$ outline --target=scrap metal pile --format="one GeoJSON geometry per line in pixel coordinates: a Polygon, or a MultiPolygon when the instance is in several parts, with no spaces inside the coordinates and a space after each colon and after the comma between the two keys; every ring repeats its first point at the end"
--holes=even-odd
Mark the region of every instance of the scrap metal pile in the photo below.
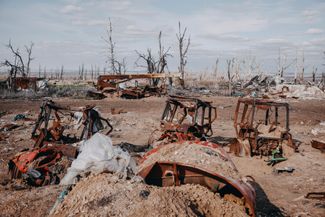
{"type": "Polygon", "coordinates": [[[44,78],[34,77],[8,77],[6,80],[0,81],[0,89],[9,89],[15,91],[24,90],[28,90],[28,89],[36,91],[40,89],[45,87],[43,85],[47,86],[44,78]]]}
{"type": "Polygon", "coordinates": [[[94,133],[104,130],[108,134],[112,131],[112,127],[108,121],[100,116],[93,106],[87,106],[83,108],[75,109],[60,105],[50,100],[45,100],[41,106],[39,115],[32,132],[32,138],[35,142],[32,150],[28,150],[28,149],[16,154],[9,162],[8,165],[9,172],[12,179],[16,179],[23,178],[28,184],[36,186],[51,184],[58,184],[60,179],[58,175],[62,173],[69,163],[65,162],[61,164],[64,156],[68,158],[75,158],[78,154],[78,148],[72,144],[89,139],[94,133]],[[77,135],[79,130],[80,134],[77,135]]]}
{"type": "Polygon", "coordinates": [[[96,86],[97,90],[100,91],[98,94],[103,93],[115,93],[122,98],[131,99],[138,99],[150,96],[161,96],[167,93],[165,81],[166,77],[170,79],[178,76],[161,73],[159,74],[154,73],[152,74],[135,74],[113,75],[99,75],[96,86]],[[138,79],[146,79],[152,81],[150,85],[146,85],[142,86],[138,84],[138,79]],[[129,87],[125,86],[125,83],[132,80],[135,80],[135,84],[129,87]],[[157,84],[156,80],[162,81],[160,86],[153,84],[157,84]]]}

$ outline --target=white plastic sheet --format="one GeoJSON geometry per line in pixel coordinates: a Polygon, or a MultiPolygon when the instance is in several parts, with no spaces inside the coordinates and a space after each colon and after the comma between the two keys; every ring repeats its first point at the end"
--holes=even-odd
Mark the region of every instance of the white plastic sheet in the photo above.
{"type": "Polygon", "coordinates": [[[75,184],[77,176],[89,172],[97,174],[103,172],[108,172],[117,173],[122,176],[125,177],[135,174],[136,165],[134,161],[131,157],[128,152],[123,151],[119,146],[113,146],[110,137],[99,133],[95,133],[89,140],[81,142],[80,152],[77,158],[73,161],[71,166],[68,170],[67,173],[61,181],[60,185],[66,185],[75,184]]]}

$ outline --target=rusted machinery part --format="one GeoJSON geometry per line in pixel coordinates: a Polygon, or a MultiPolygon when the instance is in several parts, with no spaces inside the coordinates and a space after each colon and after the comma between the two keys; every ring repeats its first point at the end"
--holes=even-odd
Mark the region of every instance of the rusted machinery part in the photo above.
{"type": "Polygon", "coordinates": [[[105,122],[109,129],[107,135],[112,132],[113,128],[107,119],[102,118],[98,112],[94,109],[95,105],[87,105],[81,108],[75,109],[65,106],[63,106],[50,100],[44,100],[40,108],[41,108],[39,115],[32,132],[32,137],[36,142],[33,147],[41,147],[45,144],[42,143],[50,142],[54,143],[57,142],[66,144],[70,142],[63,139],[64,126],[61,126],[61,120],[58,114],[59,112],[65,116],[72,116],[76,112],[83,112],[83,123],[84,127],[81,134],[79,138],[75,137],[73,141],[75,142],[79,141],[83,139],[88,139],[95,133],[99,130],[103,129],[105,122]],[[54,113],[55,119],[52,124],[52,126],[49,126],[49,122],[52,114],[54,113]],[[97,129],[96,131],[93,129],[97,129]]]}
{"type": "Polygon", "coordinates": [[[255,201],[256,195],[252,186],[247,182],[241,179],[235,166],[226,152],[220,145],[210,142],[196,140],[198,141],[189,141],[160,145],[146,153],[140,161],[140,170],[138,173],[145,181],[148,184],[165,187],[166,186],[176,186],[186,184],[199,184],[209,188],[212,192],[216,192],[226,199],[233,201],[245,206],[249,215],[255,216],[255,201]],[[212,154],[210,158],[219,159],[224,164],[220,164],[220,171],[216,171],[215,167],[208,169],[203,165],[198,165],[191,161],[191,160],[184,162],[177,161],[177,156],[172,160],[165,159],[159,160],[164,152],[164,149],[169,148],[166,146],[181,146],[185,144],[190,146],[193,145],[202,146],[216,151],[216,155],[212,154]]]}
{"type": "Polygon", "coordinates": [[[20,88],[21,89],[34,89],[36,92],[37,88],[37,81],[41,80],[43,80],[37,77],[14,77],[16,78],[12,78],[12,83],[14,87],[15,91],[16,90],[20,88]]]}
{"type": "Polygon", "coordinates": [[[185,165],[181,163],[173,162],[157,162],[145,168],[138,173],[142,177],[143,177],[146,183],[150,185],[154,185],[163,187],[170,186],[177,186],[185,184],[198,184],[206,187],[215,193],[219,193],[223,197],[230,199],[235,202],[245,206],[249,215],[255,216],[255,199],[256,195],[254,190],[249,184],[244,182],[241,180],[234,180],[230,178],[225,177],[220,174],[211,172],[193,165],[185,165]]]}
{"type": "Polygon", "coordinates": [[[305,198],[310,199],[325,200],[325,192],[309,192],[311,193],[307,193],[305,197],[305,198]]]}
{"type": "Polygon", "coordinates": [[[311,142],[311,146],[316,149],[318,149],[323,153],[325,153],[325,142],[320,141],[316,140],[312,140],[311,142]]]}
{"type": "Polygon", "coordinates": [[[34,171],[40,174],[38,178],[34,177],[32,182],[29,184],[36,186],[46,185],[50,183],[55,180],[56,180],[56,176],[52,176],[52,173],[50,167],[56,165],[59,160],[63,157],[61,156],[66,156],[70,158],[76,158],[78,154],[77,148],[69,145],[57,145],[53,146],[38,148],[28,151],[22,152],[13,157],[8,163],[8,170],[11,179],[17,179],[22,178],[22,174],[28,174],[34,171]]]}

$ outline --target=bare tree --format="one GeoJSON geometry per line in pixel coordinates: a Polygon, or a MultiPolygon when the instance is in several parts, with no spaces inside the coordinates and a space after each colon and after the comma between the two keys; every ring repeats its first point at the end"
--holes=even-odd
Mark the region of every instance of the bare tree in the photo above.
{"type": "Polygon", "coordinates": [[[165,51],[164,47],[162,45],[161,39],[162,35],[162,31],[160,31],[159,34],[158,38],[159,46],[159,50],[158,55],[159,53],[159,59],[157,65],[157,73],[164,73],[166,68],[168,69],[167,61],[167,57],[170,56],[170,57],[173,56],[169,53],[170,47],[165,51]]]}
{"type": "MultiPolygon", "coordinates": [[[[322,72],[322,76],[321,81],[319,84],[319,86],[324,92],[325,88],[325,72],[322,72]]],[[[323,52],[324,56],[324,61],[325,59],[325,51],[323,52]]],[[[321,65],[325,66],[325,62],[324,64],[321,65]]]]}
{"type": "Polygon", "coordinates": [[[64,68],[63,64],[61,67],[60,74],[60,80],[63,80],[64,68]]]}
{"type": "Polygon", "coordinates": [[[126,62],[124,57],[122,61],[118,61],[115,57],[115,47],[116,43],[114,42],[112,37],[113,33],[113,30],[111,21],[109,18],[109,21],[107,31],[107,38],[102,37],[104,41],[108,44],[109,52],[109,54],[107,62],[109,62],[113,74],[122,74],[122,72],[126,73],[126,62]]]}
{"type": "Polygon", "coordinates": [[[214,76],[217,80],[218,72],[218,67],[219,59],[218,57],[215,63],[214,74],[214,76]]]}
{"type": "Polygon", "coordinates": [[[250,56],[248,57],[244,60],[243,59],[243,64],[245,68],[247,76],[247,78],[251,79],[253,75],[259,74],[260,70],[259,71],[260,65],[261,64],[256,61],[256,57],[254,56],[250,56]]]}
{"type": "Polygon", "coordinates": [[[234,58],[232,59],[230,59],[226,60],[227,64],[227,68],[228,84],[228,89],[230,95],[232,91],[232,82],[234,75],[231,75],[232,72],[234,67],[234,60],[235,62],[234,58]]]}
{"type": "Polygon", "coordinates": [[[304,49],[302,52],[302,59],[301,72],[301,76],[300,77],[301,81],[304,81],[304,77],[305,67],[305,60],[304,49]]]}
{"type": "Polygon", "coordinates": [[[1,64],[1,66],[10,67],[10,72],[9,76],[12,78],[14,78],[18,75],[16,74],[20,74],[24,77],[29,76],[30,70],[30,63],[34,58],[31,57],[33,45],[34,45],[31,41],[30,47],[25,46],[27,54],[27,64],[25,67],[25,63],[21,54],[19,50],[19,48],[15,49],[12,44],[10,40],[9,39],[9,43],[6,46],[11,52],[13,54],[14,60],[12,61],[7,60],[9,59],[5,59],[1,64]]]}
{"type": "Polygon", "coordinates": [[[178,40],[180,60],[179,67],[178,69],[181,75],[181,77],[184,83],[185,73],[185,67],[187,63],[187,54],[190,43],[190,36],[186,39],[185,37],[187,29],[185,26],[185,28],[182,32],[181,28],[181,24],[179,21],[179,30],[178,34],[176,34],[178,40]]]}
{"type": "Polygon", "coordinates": [[[27,76],[29,76],[30,72],[30,62],[35,59],[32,56],[31,58],[32,52],[32,51],[34,44],[35,43],[31,42],[29,47],[25,45],[25,47],[27,55],[27,59],[26,72],[27,76]]]}
{"type": "MultiPolygon", "coordinates": [[[[146,69],[149,74],[156,73],[164,73],[166,68],[168,69],[167,58],[167,57],[172,56],[169,52],[170,48],[169,48],[165,51],[161,41],[162,32],[160,31],[158,38],[159,46],[158,56],[159,55],[157,62],[155,59],[152,54],[151,49],[147,49],[147,53],[141,53],[137,51],[134,51],[138,54],[138,58],[135,63],[136,66],[146,68],[146,69]],[[138,64],[141,59],[145,62],[145,65],[138,64]]],[[[158,85],[159,79],[153,79],[153,85],[158,85]]]]}
{"type": "Polygon", "coordinates": [[[278,65],[278,75],[279,73],[280,77],[284,77],[284,73],[293,63],[297,62],[297,59],[293,59],[290,63],[287,63],[287,55],[283,54],[281,54],[281,49],[279,48],[278,65]]]}
{"type": "Polygon", "coordinates": [[[312,80],[315,84],[316,78],[316,73],[318,68],[314,66],[313,65],[312,76],[312,80]]]}
{"type": "Polygon", "coordinates": [[[300,82],[304,80],[304,76],[306,68],[305,63],[305,59],[304,50],[302,50],[301,57],[299,57],[298,53],[298,49],[296,52],[296,60],[295,58],[296,64],[296,68],[294,82],[297,83],[297,81],[301,81],[300,82]]]}
{"type": "Polygon", "coordinates": [[[146,68],[148,73],[151,74],[155,72],[156,70],[156,65],[157,63],[154,58],[152,54],[151,49],[147,49],[147,52],[145,53],[141,53],[136,50],[135,52],[138,54],[138,58],[135,63],[136,66],[146,68]],[[144,62],[145,60],[146,65],[139,65],[138,61],[142,59],[144,62]]]}

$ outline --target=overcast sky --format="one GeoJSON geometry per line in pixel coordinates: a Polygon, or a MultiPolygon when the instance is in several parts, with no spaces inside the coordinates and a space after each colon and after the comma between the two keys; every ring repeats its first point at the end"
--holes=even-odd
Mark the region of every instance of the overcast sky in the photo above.
{"type": "MultiPolygon", "coordinates": [[[[325,1],[309,0],[266,0],[262,1],[254,0],[239,1],[195,0],[106,0],[58,0],[54,1],[38,0],[21,1],[9,0],[0,0],[0,59],[10,58],[10,54],[5,46],[10,38],[14,46],[23,49],[23,45],[33,41],[35,45],[33,55],[35,59],[32,63],[32,68],[37,69],[39,65],[45,66],[49,69],[56,69],[63,65],[68,69],[77,69],[80,64],[84,63],[86,67],[96,65],[105,68],[107,56],[107,47],[102,38],[106,35],[107,20],[111,19],[113,26],[113,39],[116,43],[116,54],[119,59],[126,57],[127,66],[128,70],[139,70],[135,65],[136,56],[135,49],[143,53],[149,47],[156,55],[158,46],[157,40],[160,29],[163,33],[163,43],[166,48],[171,47],[171,53],[175,56],[169,59],[169,67],[170,71],[176,71],[178,62],[176,33],[178,29],[178,21],[188,28],[188,32],[191,37],[191,44],[188,55],[188,64],[186,68],[193,72],[212,71],[217,58],[220,59],[221,68],[224,68],[226,58],[236,57],[250,62],[255,56],[264,71],[273,72],[277,70],[277,59],[280,47],[282,55],[287,55],[288,62],[304,51],[307,66],[306,71],[311,71],[313,65],[318,67],[320,71],[325,71],[322,65],[325,61],[323,53],[325,49],[325,1]]],[[[290,71],[296,70],[292,66],[290,71]]]]}

